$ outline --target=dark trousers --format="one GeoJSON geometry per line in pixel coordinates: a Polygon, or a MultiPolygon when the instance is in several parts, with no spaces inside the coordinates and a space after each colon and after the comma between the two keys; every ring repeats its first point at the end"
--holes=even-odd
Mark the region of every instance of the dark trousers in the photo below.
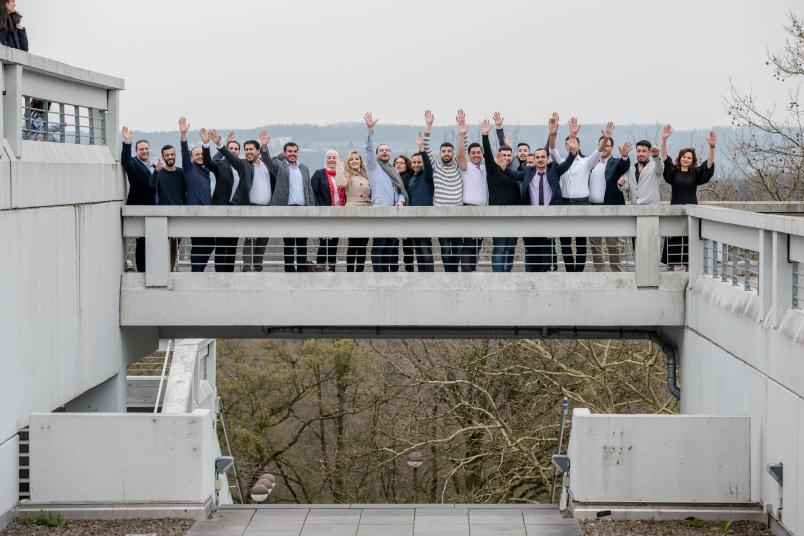
{"type": "Polygon", "coordinates": [[[372,268],[374,272],[391,272],[394,265],[398,269],[398,261],[399,254],[398,250],[399,244],[398,239],[394,238],[374,238],[371,252],[372,268]]]}
{"type": "Polygon", "coordinates": [[[415,269],[415,250],[414,241],[417,239],[408,238],[402,239],[403,262],[405,271],[409,272],[413,272],[415,269]]]}
{"type": "Polygon", "coordinates": [[[517,238],[511,237],[502,238],[498,237],[493,239],[492,258],[492,272],[512,272],[517,238]]]}
{"type": "Polygon", "coordinates": [[[201,272],[205,271],[208,262],[215,248],[216,242],[214,238],[208,237],[193,237],[191,240],[191,252],[190,256],[192,272],[201,272]]]}
{"type": "Polygon", "coordinates": [[[316,258],[316,264],[329,270],[334,272],[336,269],[339,238],[319,238],[319,246],[316,258]]]}
{"type": "Polygon", "coordinates": [[[347,244],[346,260],[347,266],[347,272],[362,272],[364,271],[367,252],[368,238],[349,238],[347,244]]]}
{"type": "Polygon", "coordinates": [[[536,237],[525,237],[523,240],[525,252],[525,268],[526,272],[544,272],[555,271],[557,262],[554,245],[554,241],[552,238],[536,237]]]}
{"type": "Polygon", "coordinates": [[[145,237],[140,237],[136,239],[135,248],[135,260],[136,268],[138,272],[146,272],[145,242],[145,237]]]}
{"type": "Polygon", "coordinates": [[[215,271],[223,273],[234,272],[238,238],[234,237],[219,237],[215,239],[215,271]]]}
{"type": "Polygon", "coordinates": [[[445,272],[457,272],[459,269],[461,252],[463,240],[462,238],[439,238],[440,252],[442,262],[445,272]]]}
{"type": "Polygon", "coordinates": [[[308,267],[307,264],[307,238],[283,238],[284,248],[284,272],[306,272],[308,267]]]}
{"type": "MultiPolygon", "coordinates": [[[[405,239],[411,241],[412,254],[418,267],[418,272],[434,272],[434,265],[432,249],[432,238],[414,238],[412,239],[405,239]]],[[[413,271],[412,269],[408,271],[413,271]]]]}
{"type": "Polygon", "coordinates": [[[462,241],[460,259],[460,272],[472,272],[476,271],[480,246],[482,242],[482,238],[463,238],[462,241]]]}
{"type": "MultiPolygon", "coordinates": [[[[572,248],[572,237],[561,237],[560,241],[566,272],[583,272],[586,264],[587,248],[587,241],[586,237],[575,237],[575,244],[576,246],[574,254],[572,248]]],[[[584,198],[563,198],[563,205],[590,205],[588,197],[584,198]]]]}

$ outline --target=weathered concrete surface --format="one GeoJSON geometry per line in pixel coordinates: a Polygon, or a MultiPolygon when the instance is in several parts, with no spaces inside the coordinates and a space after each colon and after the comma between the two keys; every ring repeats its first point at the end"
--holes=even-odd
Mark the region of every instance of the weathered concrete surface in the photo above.
{"type": "Polygon", "coordinates": [[[577,520],[562,518],[554,505],[370,505],[280,505],[276,507],[262,507],[226,508],[214,513],[212,519],[197,521],[190,532],[190,536],[301,536],[414,536],[421,535],[436,536],[576,536],[583,536],[577,520]]]}
{"type": "Polygon", "coordinates": [[[345,273],[267,274],[171,273],[167,288],[146,288],[144,274],[124,273],[121,286],[121,326],[265,326],[274,327],[319,326],[453,327],[514,326],[683,326],[686,278],[686,273],[661,273],[658,288],[637,288],[634,273],[579,273],[575,274],[495,273],[345,273]]]}

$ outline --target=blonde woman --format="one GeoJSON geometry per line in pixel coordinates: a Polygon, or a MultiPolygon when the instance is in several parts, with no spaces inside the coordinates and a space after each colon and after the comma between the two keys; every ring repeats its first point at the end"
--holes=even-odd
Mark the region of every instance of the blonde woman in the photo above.
{"type": "MultiPolygon", "coordinates": [[[[347,154],[346,163],[338,159],[336,166],[336,187],[345,189],[347,207],[362,206],[371,206],[371,189],[365,164],[359,152],[353,150],[347,154]]],[[[347,267],[347,272],[364,272],[368,238],[349,238],[346,257],[347,267]]]]}

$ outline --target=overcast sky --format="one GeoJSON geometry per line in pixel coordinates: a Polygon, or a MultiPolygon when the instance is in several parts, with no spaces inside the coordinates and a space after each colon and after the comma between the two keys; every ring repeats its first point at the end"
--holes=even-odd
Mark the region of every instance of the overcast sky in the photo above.
{"type": "Polygon", "coordinates": [[[194,127],[243,128],[272,123],[328,123],[360,121],[363,111],[371,110],[385,123],[418,124],[426,107],[434,109],[437,124],[452,123],[457,107],[463,107],[473,123],[499,109],[510,123],[543,123],[552,110],[561,113],[562,121],[573,113],[583,122],[650,123],[671,121],[677,128],[700,128],[729,124],[720,97],[728,92],[730,81],[771,101],[783,96],[764,66],[765,51],[783,46],[785,15],[799,3],[791,0],[618,0],[614,1],[456,0],[139,0],[128,2],[108,0],[17,0],[28,30],[31,52],[126,79],[120,120],[138,130],[175,130],[177,115],[186,114],[194,127]]]}

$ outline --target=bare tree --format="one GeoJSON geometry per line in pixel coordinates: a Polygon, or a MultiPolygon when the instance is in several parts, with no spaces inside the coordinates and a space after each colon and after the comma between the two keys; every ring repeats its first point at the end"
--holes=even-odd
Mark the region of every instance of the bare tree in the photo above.
{"type": "Polygon", "coordinates": [[[786,29],[788,36],[785,47],[777,54],[768,54],[766,64],[772,69],[774,79],[787,85],[788,99],[781,107],[777,104],[769,106],[761,104],[752,93],[742,94],[732,85],[729,97],[725,98],[726,109],[736,130],[730,149],[730,156],[736,167],[745,177],[751,196],[756,199],[786,201],[801,199],[804,192],[804,124],[799,102],[799,85],[804,73],[804,28],[799,17],[790,12],[786,29]]]}

